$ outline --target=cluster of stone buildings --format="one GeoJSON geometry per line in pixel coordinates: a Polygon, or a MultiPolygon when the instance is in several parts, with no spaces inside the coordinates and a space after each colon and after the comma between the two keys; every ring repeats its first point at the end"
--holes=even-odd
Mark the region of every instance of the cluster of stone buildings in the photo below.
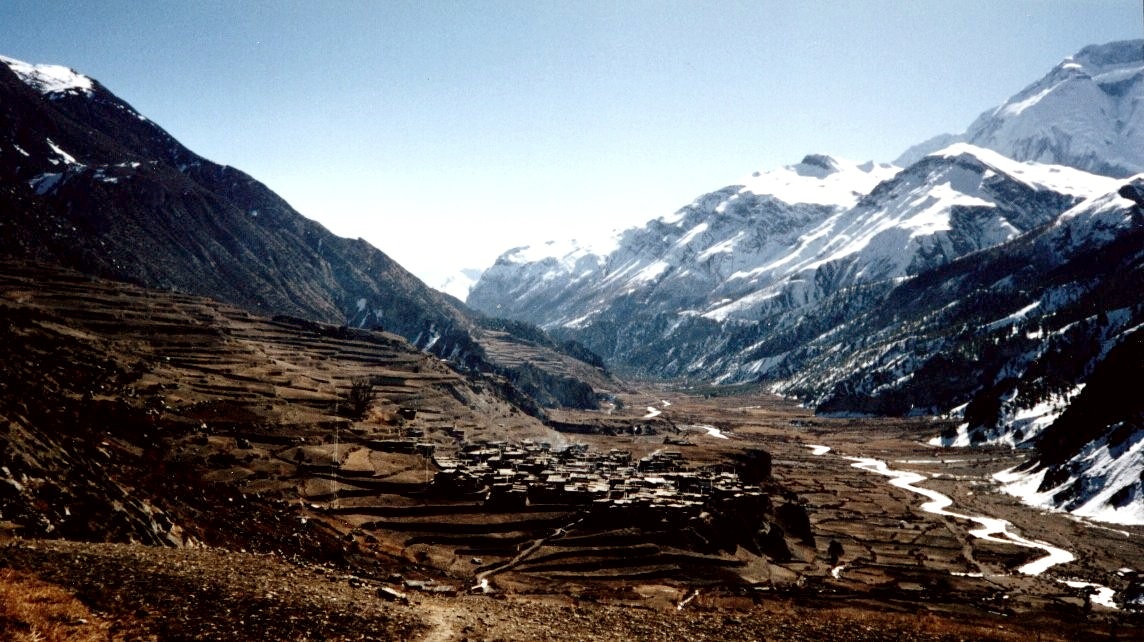
{"type": "Polygon", "coordinates": [[[433,484],[441,491],[482,496],[491,505],[513,508],[541,505],[577,505],[603,509],[651,509],[699,515],[712,499],[762,495],[758,487],[748,488],[729,467],[689,470],[680,452],[658,451],[636,461],[629,452],[615,449],[605,452],[590,451],[585,445],[574,445],[555,451],[550,444],[527,441],[521,443],[485,442],[468,445],[454,456],[433,456],[439,470],[433,484]]]}

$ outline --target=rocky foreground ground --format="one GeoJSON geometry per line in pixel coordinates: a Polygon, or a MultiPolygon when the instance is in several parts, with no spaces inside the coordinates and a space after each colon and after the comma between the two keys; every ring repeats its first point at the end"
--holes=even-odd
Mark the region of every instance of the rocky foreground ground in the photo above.
{"type": "Polygon", "coordinates": [[[1140,631],[1112,624],[1103,626],[1046,619],[1011,621],[998,617],[961,617],[902,606],[780,598],[717,606],[705,602],[702,594],[681,609],[612,605],[565,597],[411,596],[408,604],[381,598],[384,581],[357,577],[328,566],[296,565],[276,557],[212,549],[169,549],[136,545],[14,540],[0,547],[0,640],[24,640],[662,640],[1021,640],[1130,639],[1140,631]]]}

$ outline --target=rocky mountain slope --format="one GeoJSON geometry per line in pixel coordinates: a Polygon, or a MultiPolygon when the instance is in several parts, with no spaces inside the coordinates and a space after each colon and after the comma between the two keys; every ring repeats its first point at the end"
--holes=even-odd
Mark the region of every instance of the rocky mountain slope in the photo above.
{"type": "MultiPolygon", "coordinates": [[[[6,214],[0,222],[0,256],[39,261],[156,288],[208,296],[264,314],[287,314],[319,321],[388,330],[462,368],[509,373],[497,348],[505,343],[487,335],[481,319],[456,300],[429,288],[383,253],[363,241],[337,237],[317,223],[303,217],[267,187],[237,169],[213,163],[193,153],[94,80],[61,66],[29,64],[0,58],[0,207],[6,214]]],[[[574,358],[552,343],[542,361],[564,364],[542,384],[552,390],[529,389],[551,402],[562,397],[590,407],[596,403],[594,390],[615,386],[595,368],[576,366],[574,358]]]]}
{"type": "Polygon", "coordinates": [[[1144,111],[1144,39],[1089,46],[1061,62],[1044,77],[1022,90],[997,108],[984,112],[961,135],[942,135],[911,148],[896,162],[902,165],[911,164],[927,153],[959,141],[994,150],[1013,159],[1069,166],[1104,175],[1126,177],[1144,171],[1144,111]]]}
{"type": "Polygon", "coordinates": [[[463,376],[396,335],[316,323],[293,317],[266,318],[204,298],[144,289],[35,264],[3,262],[0,272],[0,421],[0,521],[22,535],[104,541],[128,541],[179,546],[199,543],[265,550],[288,549],[317,560],[346,551],[337,534],[308,514],[298,497],[316,494],[340,457],[347,457],[370,438],[362,430],[399,435],[415,429],[431,443],[447,430],[476,430],[495,422],[513,426],[522,436],[551,434],[540,422],[504,399],[508,381],[494,376],[463,376]],[[352,391],[357,380],[372,383],[364,407],[354,407],[352,391]]]}
{"type": "MultiPolygon", "coordinates": [[[[1141,421],[1128,400],[1115,402],[1108,421],[1086,430],[1087,439],[1062,438],[1072,400],[1117,398],[1085,385],[1144,321],[1140,304],[1142,240],[1141,183],[1063,165],[1019,161],[981,146],[957,142],[911,161],[904,169],[849,165],[826,157],[809,157],[799,165],[755,177],[763,181],[713,191],[676,213],[624,233],[608,252],[578,250],[540,259],[532,249],[511,250],[484,274],[468,299],[473,306],[529,321],[587,345],[614,366],[647,375],[722,382],[764,381],[777,391],[804,399],[826,414],[948,414],[965,419],[960,429],[934,439],[942,444],[1006,443],[1041,447],[1042,459],[1034,467],[1042,504],[1144,521],[1144,488],[1137,476],[1144,463],[1136,449],[1114,449],[1115,475],[1080,463],[1100,443],[1132,444],[1141,421]],[[793,175],[806,182],[797,192],[784,188],[793,175]],[[840,184],[854,185],[849,194],[833,189],[840,184]]],[[[1119,176],[1134,170],[1130,147],[1099,147],[1085,137],[1094,131],[1115,144],[1133,135],[1141,121],[1132,108],[1144,64],[1140,43],[1118,43],[1086,49],[971,127],[979,141],[1042,160],[1049,158],[1119,176]],[[1023,131],[1055,136],[1053,145],[1019,138],[1023,131]]],[[[1117,379],[1106,376],[1093,382],[1098,389],[1117,379]]]]}

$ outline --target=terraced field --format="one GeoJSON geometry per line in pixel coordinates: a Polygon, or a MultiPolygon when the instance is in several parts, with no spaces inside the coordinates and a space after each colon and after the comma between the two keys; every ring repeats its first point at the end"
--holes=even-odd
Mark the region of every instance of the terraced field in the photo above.
{"type": "MultiPolygon", "coordinates": [[[[222,542],[216,523],[201,524],[207,496],[242,505],[226,528],[252,528],[277,551],[310,534],[334,555],[362,555],[425,567],[424,577],[444,573],[454,585],[550,586],[571,579],[621,583],[650,578],[708,583],[768,579],[766,559],[756,539],[769,532],[768,546],[785,551],[781,530],[763,494],[750,512],[725,499],[667,516],[665,506],[603,510],[586,486],[567,498],[558,483],[551,497],[507,504],[492,495],[493,477],[517,464],[480,463],[480,470],[462,477],[442,475],[443,465],[479,443],[498,453],[518,443],[545,444],[546,459],[555,462],[570,440],[497,394],[511,384],[496,374],[462,375],[438,359],[413,350],[401,337],[283,317],[269,319],[201,298],[151,291],[30,266],[12,265],[0,276],[0,294],[12,335],[25,339],[8,360],[58,369],[59,400],[81,415],[93,404],[106,415],[87,423],[81,447],[60,434],[52,441],[77,456],[101,456],[113,460],[112,481],[139,499],[139,529],[157,532],[168,542],[222,542]],[[374,395],[361,417],[346,412],[354,384],[365,381],[374,395]],[[79,379],[68,368],[69,352],[86,352],[95,365],[79,379]],[[273,532],[243,521],[242,513],[276,512],[273,532]],[[720,535],[722,519],[732,519],[745,528],[742,542],[720,535]],[[181,502],[186,495],[202,498],[204,505],[192,510],[181,502]],[[52,348],[35,352],[37,341],[52,348]]],[[[551,353],[505,333],[498,333],[493,350],[500,361],[552,368],[553,376],[570,376],[568,363],[552,361],[551,353]]],[[[26,444],[26,470],[13,463],[10,474],[49,478],[61,471],[37,470],[31,443],[12,439],[15,450],[26,444]]],[[[593,482],[602,489],[628,488],[632,467],[593,482]]],[[[647,423],[640,414],[619,413],[603,420],[620,427],[647,423]]],[[[564,413],[561,425],[602,421],[598,413],[564,413]]],[[[65,502],[54,511],[64,523],[72,509],[65,502]]],[[[531,477],[537,484],[547,464],[533,464],[531,477]]],[[[586,476],[588,463],[578,462],[579,474],[586,476]]],[[[43,498],[23,497],[28,506],[43,498]]]]}
{"type": "MultiPolygon", "coordinates": [[[[614,618],[613,639],[629,639],[649,625],[656,639],[671,639],[674,629],[661,615],[695,611],[681,620],[736,640],[765,629],[777,639],[800,639],[798,631],[840,630],[830,612],[863,621],[880,612],[888,640],[925,623],[926,639],[958,639],[953,623],[971,620],[990,632],[981,639],[1028,639],[1027,633],[1133,640],[1141,628],[1128,603],[1144,590],[1144,535],[1138,527],[1111,527],[1029,510],[997,492],[990,474],[1021,462],[1022,453],[999,449],[939,450],[923,443],[941,424],[930,420],[841,420],[816,417],[796,405],[749,389],[726,391],[645,384],[616,391],[600,411],[548,410],[543,421],[505,399],[514,384],[504,373],[462,373],[389,334],[256,315],[203,299],[11,263],[0,270],[0,454],[0,538],[94,540],[233,551],[235,563],[258,569],[266,557],[319,569],[333,599],[351,592],[384,615],[388,599],[410,599],[394,627],[442,640],[477,636],[533,639],[543,631],[517,615],[547,609],[544,627],[573,634],[578,628],[563,619],[570,604],[614,618]],[[889,468],[922,475],[921,486],[949,497],[956,512],[1003,517],[1021,535],[1075,555],[1035,576],[1018,571],[1043,551],[975,536],[972,522],[926,510],[917,494],[855,464],[855,458],[883,461],[889,468]],[[770,625],[793,604],[801,609],[799,625],[780,631],[770,625]],[[370,402],[355,408],[354,388],[368,382],[370,402]],[[625,609],[634,605],[642,617],[629,621],[625,609]]],[[[506,334],[495,349],[502,363],[546,365],[547,352],[506,334]]],[[[20,545],[21,573],[40,573],[35,564],[65,564],[70,553],[36,553],[36,544],[20,545]]],[[[104,609],[131,618],[99,594],[101,575],[76,586],[104,609]]],[[[91,548],[112,577],[121,550],[91,548]]],[[[44,576],[66,584],[70,576],[55,569],[44,576]]],[[[237,581],[241,571],[216,571],[237,581]]],[[[150,604],[147,592],[131,604],[150,604]]]]}

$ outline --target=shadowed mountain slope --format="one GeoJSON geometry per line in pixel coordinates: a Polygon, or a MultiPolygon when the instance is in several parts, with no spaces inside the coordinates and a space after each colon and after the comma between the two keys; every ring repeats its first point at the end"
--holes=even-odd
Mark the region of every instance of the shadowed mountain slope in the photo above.
{"type": "MultiPolygon", "coordinates": [[[[193,153],[96,81],[61,67],[25,64],[5,58],[0,65],[0,208],[6,213],[0,223],[0,256],[60,265],[89,274],[172,291],[207,296],[263,314],[285,314],[330,323],[386,329],[462,368],[510,373],[482,347],[477,319],[461,303],[430,288],[367,242],[337,237],[316,222],[304,218],[267,187],[237,169],[213,163],[193,153]]],[[[566,397],[592,407],[596,402],[593,390],[614,385],[595,368],[581,368],[589,381],[556,374],[541,386],[573,386],[580,391],[568,396],[557,390],[530,389],[554,404],[566,397]]],[[[550,362],[574,360],[565,353],[549,355],[550,362]]]]}

